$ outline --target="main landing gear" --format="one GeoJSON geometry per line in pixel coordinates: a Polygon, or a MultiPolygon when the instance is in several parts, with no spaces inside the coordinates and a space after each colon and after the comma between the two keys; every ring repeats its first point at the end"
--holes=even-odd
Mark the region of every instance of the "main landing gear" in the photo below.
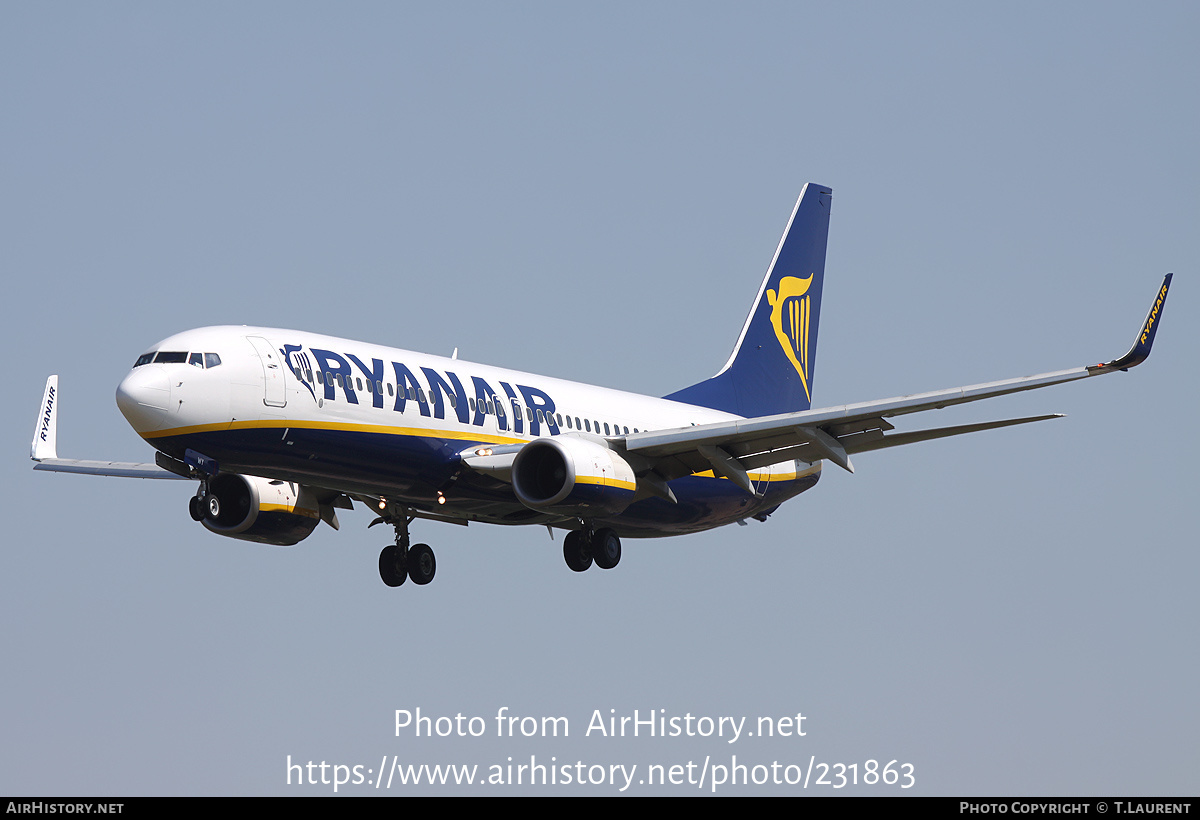
{"type": "Polygon", "coordinates": [[[209,493],[207,481],[203,481],[194,496],[189,499],[189,513],[192,519],[198,522],[209,516],[214,520],[220,518],[221,506],[217,496],[209,493]]]}
{"type": "Polygon", "coordinates": [[[588,529],[576,530],[568,533],[564,540],[563,552],[565,561],[570,569],[576,572],[584,572],[594,563],[602,569],[612,569],[619,563],[621,556],[621,545],[619,537],[612,529],[603,528],[595,531],[588,529]]]}
{"type": "MultiPolygon", "coordinates": [[[[397,517],[385,519],[395,527],[395,544],[384,547],[379,556],[379,571],[381,579],[388,587],[398,587],[410,578],[416,585],[425,585],[433,580],[436,570],[436,560],[433,550],[426,544],[410,545],[408,526],[412,519],[402,514],[397,517]]],[[[385,522],[381,517],[371,524],[385,522]]]]}

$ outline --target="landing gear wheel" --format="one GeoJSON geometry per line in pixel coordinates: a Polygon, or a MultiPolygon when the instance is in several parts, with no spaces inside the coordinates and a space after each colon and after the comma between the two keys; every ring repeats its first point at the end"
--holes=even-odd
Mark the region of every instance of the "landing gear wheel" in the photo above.
{"type": "Polygon", "coordinates": [[[220,503],[218,497],[215,495],[209,495],[207,500],[208,516],[214,520],[220,519],[220,503]]]}
{"type": "Polygon", "coordinates": [[[593,559],[586,531],[576,530],[568,533],[564,540],[563,552],[565,561],[570,569],[576,572],[584,572],[592,565],[593,559]]]}
{"type": "Polygon", "coordinates": [[[596,565],[602,569],[612,569],[619,563],[621,556],[621,545],[619,537],[612,529],[605,528],[596,531],[593,535],[591,541],[591,552],[596,565]]]}
{"type": "Polygon", "coordinates": [[[379,557],[379,572],[382,580],[388,587],[397,587],[403,584],[408,577],[404,552],[394,545],[389,545],[382,550],[379,557]]]}
{"type": "Polygon", "coordinates": [[[202,500],[194,495],[189,501],[189,511],[191,518],[195,521],[202,521],[205,515],[205,512],[202,500]]]}
{"type": "Polygon", "coordinates": [[[408,573],[414,583],[420,585],[428,584],[433,580],[436,569],[436,563],[433,550],[427,544],[417,544],[410,548],[407,559],[408,573]]]}

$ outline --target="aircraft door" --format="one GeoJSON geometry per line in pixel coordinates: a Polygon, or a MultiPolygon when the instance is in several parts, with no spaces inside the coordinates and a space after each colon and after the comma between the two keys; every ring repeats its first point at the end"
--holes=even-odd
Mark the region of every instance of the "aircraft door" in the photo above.
{"type": "Polygon", "coordinates": [[[263,369],[264,379],[264,404],[273,407],[284,407],[286,403],[285,386],[282,360],[278,352],[274,350],[269,342],[264,337],[248,336],[248,340],[254,347],[258,355],[263,369]]]}

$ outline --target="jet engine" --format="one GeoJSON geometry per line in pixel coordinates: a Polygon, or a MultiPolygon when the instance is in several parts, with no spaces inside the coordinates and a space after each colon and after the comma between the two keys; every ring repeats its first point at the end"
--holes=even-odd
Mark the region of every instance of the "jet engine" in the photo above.
{"type": "Polygon", "coordinates": [[[514,459],[512,469],[512,483],[516,497],[525,505],[536,510],[575,516],[589,516],[620,513],[630,504],[636,491],[637,481],[633,469],[622,457],[602,444],[575,436],[536,439],[523,446],[514,459]]]}
{"type": "Polygon", "coordinates": [[[204,527],[219,535],[279,546],[293,546],[313,532],[320,520],[319,505],[311,490],[301,485],[258,477],[221,473],[208,482],[208,493],[203,499],[198,499],[204,527]]]}

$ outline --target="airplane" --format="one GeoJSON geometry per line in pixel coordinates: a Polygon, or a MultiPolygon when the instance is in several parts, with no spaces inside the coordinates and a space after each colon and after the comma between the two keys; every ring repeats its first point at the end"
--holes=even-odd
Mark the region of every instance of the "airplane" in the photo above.
{"type": "Polygon", "coordinates": [[[1125,355],[1106,363],[877,401],[813,409],[811,402],[832,190],[810,182],[803,187],[728,361],[713,377],[659,398],[494,367],[447,358],[293,330],[239,326],[207,327],[172,335],[142,353],[116,389],[117,406],[135,431],[156,450],[154,464],[84,461],[57,457],[58,378],[48,378],[30,452],[36,470],[198,481],[189,515],[215,534],[278,546],[296,545],[323,521],[338,530],[337,510],[364,504],[395,532],[377,564],[386,585],[428,584],[437,572],[434,552],[426,543],[411,544],[410,525],[418,519],[461,524],[538,525],[565,530],[563,557],[572,571],[618,566],[623,539],[669,536],[768,519],[783,502],[816,486],[826,461],[853,473],[852,454],[1061,417],[1053,414],[894,433],[895,417],[1127,370],[1147,360],[1173,275],[1166,274],[1134,344],[1125,355]]]}

